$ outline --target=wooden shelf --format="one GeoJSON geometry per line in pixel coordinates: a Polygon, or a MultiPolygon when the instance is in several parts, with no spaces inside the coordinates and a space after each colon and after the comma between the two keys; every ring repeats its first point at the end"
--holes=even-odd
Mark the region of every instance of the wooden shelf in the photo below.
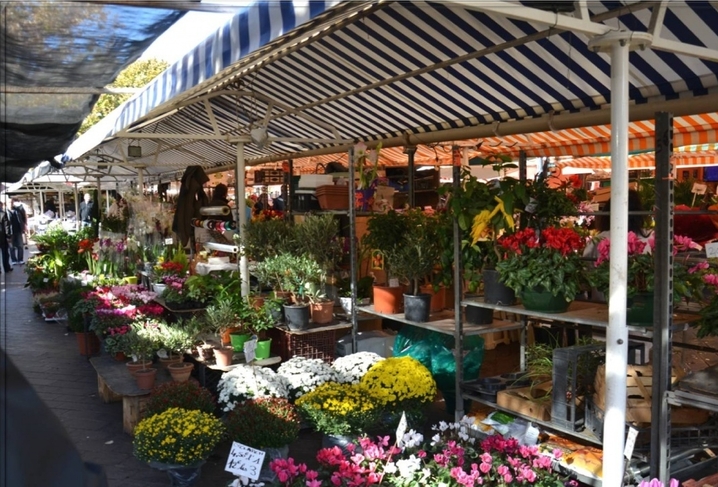
{"type": "MultiPolygon", "coordinates": [[[[404,313],[396,314],[391,314],[376,312],[372,306],[358,307],[358,311],[367,313],[384,318],[427,329],[441,333],[454,335],[456,327],[456,322],[453,311],[443,311],[431,314],[428,322],[423,323],[411,321],[406,319],[404,313]]],[[[495,320],[491,325],[477,325],[463,324],[463,335],[468,336],[479,335],[496,332],[514,330],[523,328],[522,322],[516,322],[495,320]]]]}

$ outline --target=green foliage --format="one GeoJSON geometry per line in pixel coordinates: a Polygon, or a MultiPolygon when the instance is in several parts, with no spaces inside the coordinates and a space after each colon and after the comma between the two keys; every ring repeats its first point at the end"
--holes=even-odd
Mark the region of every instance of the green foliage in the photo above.
{"type": "Polygon", "coordinates": [[[410,210],[401,215],[406,221],[405,225],[406,230],[401,239],[396,241],[395,245],[386,257],[389,266],[395,275],[411,285],[410,293],[414,295],[418,294],[420,281],[430,276],[440,256],[442,250],[439,245],[438,232],[438,219],[427,215],[420,210],[410,210]]]}
{"type": "MultiPolygon", "coordinates": [[[[129,66],[116,77],[115,81],[109,86],[117,88],[142,88],[165,70],[169,65],[164,61],[153,59],[147,60],[139,60],[129,66]]],[[[84,120],[78,132],[78,136],[84,133],[132,96],[131,94],[101,94],[92,111],[84,120]]]]}
{"type": "Polygon", "coordinates": [[[72,332],[85,332],[85,323],[84,312],[87,308],[85,294],[94,288],[90,286],[83,285],[81,281],[71,280],[62,280],[60,286],[60,290],[59,301],[61,305],[68,312],[68,326],[72,332]]]}
{"type": "Polygon", "coordinates": [[[573,216],[577,215],[577,209],[576,202],[569,197],[568,187],[554,188],[549,187],[547,183],[547,175],[542,175],[530,184],[528,188],[529,204],[525,210],[524,215],[526,222],[526,226],[533,228],[543,228],[547,226],[559,224],[560,220],[567,216],[573,216]]]}
{"type": "Polygon", "coordinates": [[[224,292],[217,297],[211,305],[206,308],[205,319],[207,326],[207,331],[214,333],[220,336],[229,329],[235,327],[239,327],[243,329],[239,331],[247,331],[248,329],[245,325],[249,313],[250,307],[246,300],[238,293],[224,292]]]}
{"type": "Polygon", "coordinates": [[[316,261],[324,272],[329,272],[333,270],[343,258],[343,247],[342,242],[338,236],[339,230],[339,221],[330,214],[324,214],[322,215],[307,215],[301,223],[295,225],[295,236],[298,252],[309,256],[316,261]]]}
{"type": "Polygon", "coordinates": [[[270,257],[286,252],[290,253],[297,250],[296,239],[295,225],[288,221],[283,219],[273,219],[252,221],[246,224],[243,229],[241,236],[237,233],[234,237],[235,243],[242,244],[244,252],[250,260],[260,262],[270,257]]]}
{"type": "Polygon", "coordinates": [[[170,382],[158,385],[152,392],[149,398],[145,413],[145,417],[149,417],[163,412],[170,408],[174,407],[189,410],[198,410],[209,414],[213,414],[216,408],[216,404],[215,400],[207,389],[202,387],[196,381],[188,381],[186,382],[170,382]]]}
{"type": "Polygon", "coordinates": [[[185,320],[177,323],[169,324],[165,324],[159,328],[159,339],[163,348],[167,349],[172,353],[181,354],[195,345],[200,329],[194,325],[197,323],[189,320],[185,320]]]}
{"type": "Polygon", "coordinates": [[[232,271],[222,271],[204,275],[193,275],[187,278],[183,285],[186,292],[186,298],[204,304],[209,302],[229,284],[232,279],[232,271]]]}
{"type": "Polygon", "coordinates": [[[403,218],[401,214],[393,210],[383,214],[374,214],[368,219],[367,226],[367,231],[362,240],[362,247],[368,251],[377,250],[383,253],[385,257],[385,270],[388,277],[393,276],[392,270],[390,264],[386,258],[394,249],[396,243],[402,240],[407,231],[408,220],[403,218]]]}
{"type": "Polygon", "coordinates": [[[297,303],[304,302],[306,295],[309,290],[307,286],[312,283],[319,283],[322,273],[320,268],[316,261],[305,255],[297,255],[286,253],[281,253],[256,264],[255,274],[261,282],[271,286],[275,291],[290,292],[297,303]]]}
{"type": "Polygon", "coordinates": [[[293,442],[298,438],[301,424],[300,417],[295,408],[289,401],[283,398],[275,398],[267,397],[263,398],[252,399],[236,406],[234,410],[228,413],[225,421],[229,439],[254,448],[281,448],[293,442]]]}

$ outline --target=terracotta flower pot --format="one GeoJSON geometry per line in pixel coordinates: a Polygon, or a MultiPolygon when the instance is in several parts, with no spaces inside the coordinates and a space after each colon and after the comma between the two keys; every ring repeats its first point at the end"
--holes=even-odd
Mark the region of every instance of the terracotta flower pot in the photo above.
{"type": "Polygon", "coordinates": [[[185,362],[180,362],[168,365],[168,370],[172,378],[176,382],[186,382],[189,378],[191,374],[194,367],[193,363],[185,362]]]}
{"type": "Polygon", "coordinates": [[[144,368],[152,368],[152,361],[143,361],[145,362],[138,361],[136,362],[132,361],[125,364],[128,370],[133,377],[137,371],[144,368]]]}
{"type": "Polygon", "coordinates": [[[432,285],[425,285],[420,287],[420,292],[423,294],[427,294],[431,295],[430,313],[437,312],[443,310],[445,307],[445,295],[443,287],[435,292],[432,285]]]}
{"type": "Polygon", "coordinates": [[[381,286],[375,285],[373,288],[373,300],[374,310],[379,313],[394,314],[400,313],[403,309],[403,297],[404,289],[402,286],[396,287],[381,286]]]}
{"type": "Polygon", "coordinates": [[[214,352],[216,364],[218,366],[228,366],[232,365],[233,356],[234,352],[233,348],[229,347],[224,347],[222,348],[215,348],[214,352]]]}
{"type": "Polygon", "coordinates": [[[185,358],[181,355],[172,355],[166,358],[162,358],[160,357],[158,362],[159,364],[159,369],[168,368],[169,365],[177,363],[182,363],[183,359],[185,358]]]}
{"type": "Polygon", "coordinates": [[[323,324],[330,323],[333,319],[334,301],[326,301],[324,302],[312,303],[310,306],[311,317],[311,321],[318,324],[323,324]]]}
{"type": "Polygon", "coordinates": [[[75,334],[77,339],[80,355],[85,356],[95,355],[99,354],[101,345],[98,336],[93,332],[76,332],[75,334]]]}
{"type": "Polygon", "coordinates": [[[157,369],[153,368],[146,368],[135,371],[135,378],[137,385],[140,389],[146,390],[150,390],[154,388],[155,381],[157,369]]]}

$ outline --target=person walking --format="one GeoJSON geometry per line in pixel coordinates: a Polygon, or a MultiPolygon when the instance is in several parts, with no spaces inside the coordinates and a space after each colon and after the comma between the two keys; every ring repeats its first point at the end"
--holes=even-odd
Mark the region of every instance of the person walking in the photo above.
{"type": "Polygon", "coordinates": [[[23,206],[17,199],[13,198],[11,201],[11,208],[9,208],[8,213],[12,232],[10,252],[10,258],[14,264],[24,264],[24,248],[23,235],[25,234],[27,221],[26,215],[23,206]]]}
{"type": "Polygon", "coordinates": [[[92,198],[90,193],[84,193],[84,200],[80,204],[80,220],[84,226],[90,226],[92,222],[92,215],[93,205],[92,198]]]}
{"type": "Polygon", "coordinates": [[[0,202],[0,252],[2,255],[2,264],[5,272],[12,272],[13,270],[10,260],[9,251],[9,247],[12,236],[12,229],[8,215],[4,208],[4,204],[0,202]]]}

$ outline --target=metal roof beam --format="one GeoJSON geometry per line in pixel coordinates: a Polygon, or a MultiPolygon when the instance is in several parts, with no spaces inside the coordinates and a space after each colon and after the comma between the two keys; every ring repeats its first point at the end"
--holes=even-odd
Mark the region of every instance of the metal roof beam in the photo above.
{"type": "Polygon", "coordinates": [[[696,57],[700,59],[714,62],[718,62],[718,50],[708,48],[691,44],[683,43],[662,38],[654,38],[650,47],[656,50],[660,50],[687,56],[696,57]]]}
{"type": "Polygon", "coordinates": [[[563,30],[593,36],[602,35],[617,29],[599,23],[570,16],[538,9],[504,1],[478,2],[471,0],[455,0],[451,2],[460,5],[466,9],[523,21],[534,23],[538,22],[549,26],[553,29],[563,30]]]}
{"type": "Polygon", "coordinates": [[[4,93],[19,94],[68,94],[72,95],[97,94],[133,94],[142,90],[142,88],[120,87],[104,86],[106,87],[59,87],[37,86],[10,86],[6,85],[2,88],[4,93]]]}

